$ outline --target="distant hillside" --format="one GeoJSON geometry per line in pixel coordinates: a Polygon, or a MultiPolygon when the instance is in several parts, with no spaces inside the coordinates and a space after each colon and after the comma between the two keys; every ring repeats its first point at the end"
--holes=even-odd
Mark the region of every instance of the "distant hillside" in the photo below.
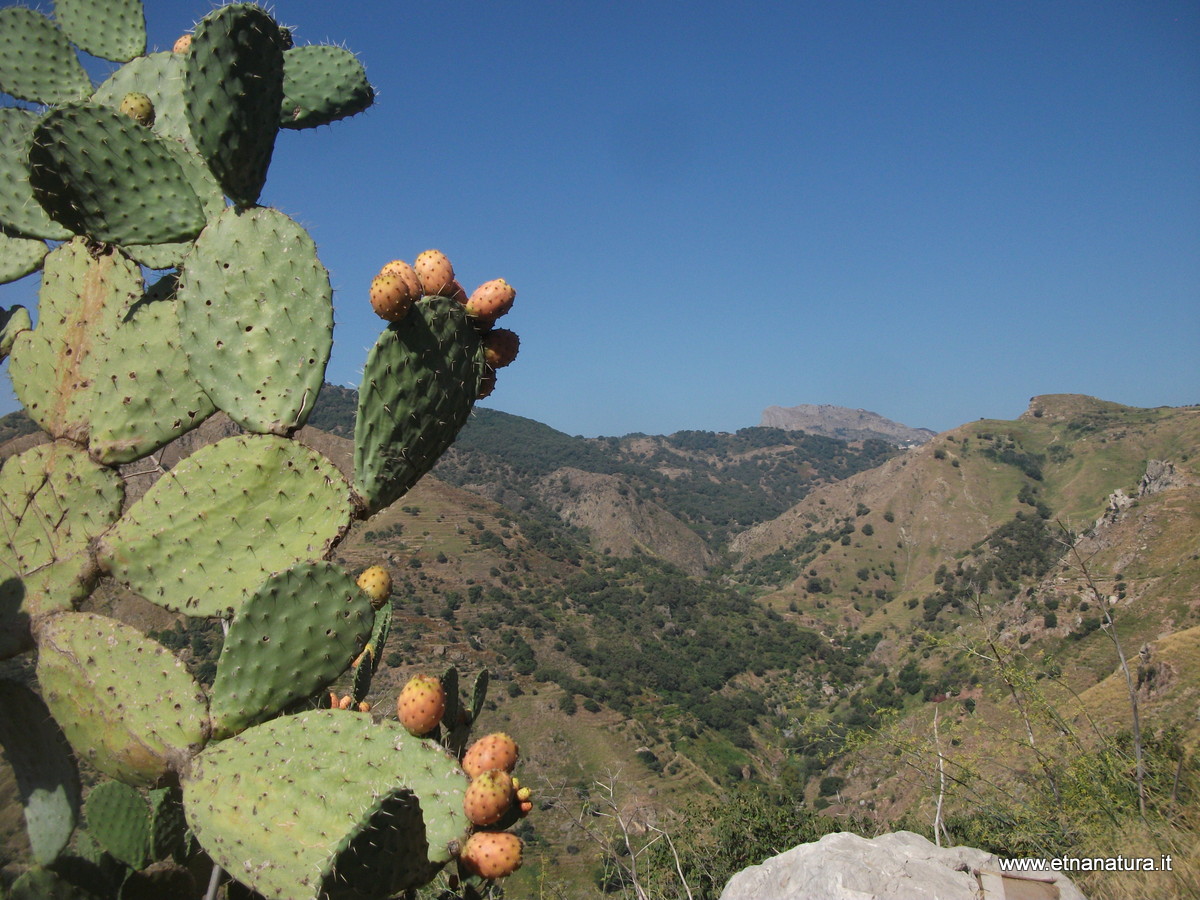
{"type": "MultiPolygon", "coordinates": [[[[583,799],[599,777],[618,771],[635,826],[667,827],[679,843],[706,833],[707,821],[691,812],[696,797],[736,795],[749,784],[845,819],[868,813],[880,829],[932,822],[931,759],[972,762],[972,771],[1020,781],[1013,797],[1040,796],[1014,691],[1057,690],[1064,716],[1032,724],[1065,766],[1105,735],[1127,741],[1127,688],[1104,615],[1109,612],[1135,670],[1146,738],[1174,748],[1185,806],[1200,741],[1200,543],[1200,408],[1136,409],[1077,395],[1044,395],[1016,421],[972,421],[904,453],[878,440],[855,442],[776,428],[583,439],[522,417],[479,408],[439,466],[393,506],[352,527],[336,558],[351,571],[383,563],[396,577],[395,622],[370,699],[379,711],[391,708],[401,685],[417,669],[458,667],[467,677],[485,667],[496,676],[482,729],[510,731],[522,743],[522,777],[535,787],[540,809],[523,827],[529,859],[512,887],[515,896],[533,896],[543,876],[567,897],[596,897],[597,852],[577,829],[583,799]],[[943,741],[936,755],[925,745],[936,713],[943,741]]],[[[202,670],[221,638],[216,624],[173,616],[106,582],[90,604],[179,644],[193,669],[202,670]]],[[[354,392],[327,385],[301,438],[350,471],[354,392]]],[[[160,454],[167,470],[185,453],[238,430],[225,417],[216,416],[160,454]]],[[[953,839],[1003,844],[1017,831],[1007,824],[989,832],[951,831],[953,839]]],[[[161,469],[147,475],[123,472],[129,498],[137,497],[161,469]]],[[[977,807],[959,800],[946,810],[968,820],[977,807]]],[[[16,436],[28,427],[8,416],[0,425],[16,436]]],[[[26,434],[8,445],[13,451],[39,438],[26,434]]]]}
{"type": "Polygon", "coordinates": [[[936,434],[928,428],[916,428],[898,423],[870,411],[829,405],[813,405],[807,404],[791,407],[770,406],[762,412],[761,426],[804,431],[848,441],[879,440],[898,446],[915,446],[925,443],[936,434]]]}

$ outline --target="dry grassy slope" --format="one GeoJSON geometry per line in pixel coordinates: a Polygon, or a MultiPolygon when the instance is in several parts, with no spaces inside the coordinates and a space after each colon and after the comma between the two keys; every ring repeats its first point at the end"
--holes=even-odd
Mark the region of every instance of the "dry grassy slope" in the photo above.
{"type": "Polygon", "coordinates": [[[630,556],[640,551],[665,560],[694,575],[701,576],[713,560],[713,555],[699,535],[657,503],[643,500],[622,476],[588,472],[573,468],[562,468],[539,480],[536,487],[540,498],[568,525],[588,529],[593,549],[621,556],[630,556]]]}
{"type": "MultiPolygon", "coordinates": [[[[1115,633],[1135,681],[1143,732],[1151,736],[1172,725],[1182,728],[1187,752],[1200,752],[1200,567],[1200,481],[1195,454],[1200,445],[1198,410],[1127,410],[1065,398],[1018,422],[1029,442],[1063,440],[1064,418],[1046,415],[1067,408],[1071,422],[1098,410],[1112,419],[1107,426],[1078,436],[1071,446],[1073,457],[1047,473],[1046,494],[1067,499],[1077,521],[1092,525],[1106,504],[1093,498],[1116,486],[1134,494],[1146,459],[1166,458],[1175,462],[1174,478],[1118,514],[1106,516],[1040,581],[1005,604],[986,610],[982,620],[967,615],[943,640],[948,651],[971,646],[991,656],[990,638],[1001,651],[1038,672],[1049,658],[1061,665],[1063,680],[1031,679],[1021,687],[1030,709],[1051,708],[1064,718],[1067,732],[1034,713],[1035,736],[1042,751],[1068,758],[1078,755],[1075,739],[1090,747],[1132,727],[1129,688],[1114,641],[1103,628],[1078,638],[1085,619],[1099,620],[1106,606],[1116,624],[1115,633]],[[1053,609],[1057,623],[1047,628],[1046,613],[1053,609]]],[[[833,812],[860,809],[863,801],[883,820],[908,813],[920,821],[932,821],[937,782],[933,736],[934,706],[917,696],[895,724],[840,761],[834,771],[847,779],[833,812]]],[[[1027,746],[1024,721],[998,675],[976,655],[982,686],[969,692],[978,705],[969,716],[957,699],[940,704],[940,738],[951,776],[1009,785],[1039,771],[1027,746]]],[[[865,628],[905,630],[904,612],[898,600],[865,621],[865,628]]],[[[983,801],[957,791],[952,782],[947,812],[970,810],[983,801]]],[[[935,670],[941,652],[920,664],[935,670]]]]}
{"type": "Polygon", "coordinates": [[[808,532],[835,529],[850,516],[856,529],[848,546],[833,540],[793,584],[783,586],[768,602],[782,606],[797,601],[814,621],[860,626],[879,604],[863,596],[856,611],[851,604],[832,601],[818,610],[803,589],[811,570],[832,582],[832,597],[850,598],[855,587],[868,594],[879,587],[895,592],[900,601],[929,593],[937,566],[952,561],[1025,507],[1016,499],[1023,486],[1030,485],[1057,516],[1077,529],[1089,526],[1103,511],[1108,495],[1117,488],[1134,491],[1149,459],[1173,460],[1189,478],[1196,478],[1194,453],[1200,448],[1200,408],[1141,410],[1074,395],[1034,397],[1028,412],[1016,421],[982,420],[945,432],[923,446],[845,481],[820,487],[784,515],[743,532],[731,544],[745,562],[797,544],[808,532]],[[985,455],[983,450],[999,437],[1010,438],[1021,451],[1045,456],[1041,483],[1024,475],[1018,467],[985,455]],[[865,566],[871,573],[864,583],[856,573],[865,566]],[[868,537],[860,529],[868,522],[875,533],[868,537]],[[871,511],[856,517],[860,503],[871,511]],[[895,577],[884,573],[894,567],[895,577]]]}

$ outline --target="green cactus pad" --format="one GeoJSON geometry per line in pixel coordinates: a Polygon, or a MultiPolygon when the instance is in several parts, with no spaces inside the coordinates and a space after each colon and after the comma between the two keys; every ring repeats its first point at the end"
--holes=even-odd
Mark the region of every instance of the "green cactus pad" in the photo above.
{"type": "Polygon", "coordinates": [[[14,883],[6,896],[6,900],[98,900],[95,895],[74,884],[50,869],[34,868],[23,873],[14,883]]]}
{"type": "Polygon", "coordinates": [[[254,205],[263,187],[273,151],[283,97],[283,43],[278,26],[264,10],[251,4],[239,3],[221,7],[208,14],[195,28],[191,45],[184,61],[184,90],[186,114],[196,147],[229,197],[239,206],[254,205]]]}
{"type": "Polygon", "coordinates": [[[352,676],[352,699],[357,704],[365,700],[370,688],[371,681],[378,667],[391,626],[393,615],[392,607],[389,603],[374,612],[372,630],[362,654],[356,662],[352,676]]]}
{"type": "Polygon", "coordinates": [[[306,231],[282,213],[263,207],[244,211],[229,207],[202,232],[184,266],[180,283],[181,327],[195,377],[220,409],[250,432],[287,434],[304,424],[321,387],[332,344],[333,318],[329,278],[306,231]]]}
{"type": "Polygon", "coordinates": [[[18,5],[0,9],[0,90],[22,100],[51,105],[82,99],[91,93],[92,85],[66,35],[50,20],[36,11],[18,5]]]}
{"type": "Polygon", "coordinates": [[[416,303],[404,319],[388,326],[368,354],[359,396],[355,435],[355,487],[372,513],[392,504],[436,463],[468,418],[478,393],[482,366],[481,342],[459,302],[443,297],[427,297],[416,303]]]}
{"type": "Polygon", "coordinates": [[[89,444],[93,457],[108,464],[135,460],[153,452],[203,422],[216,408],[191,374],[179,333],[178,310],[174,292],[175,276],[166,276],[145,292],[125,313],[112,339],[103,344],[97,352],[89,444]]]}
{"type": "Polygon", "coordinates": [[[171,771],[181,769],[206,740],[207,703],[202,689],[173,654],[132,627],[100,615],[78,612],[58,614],[46,620],[38,634],[37,676],[48,707],[62,727],[76,754],[105,774],[131,785],[152,785],[171,771]]]}
{"type": "Polygon", "coordinates": [[[147,792],[151,810],[151,859],[161,860],[184,851],[187,843],[187,827],[182,805],[182,793],[176,785],[147,792]]]}
{"type": "Polygon", "coordinates": [[[280,122],[280,127],[292,129],[317,127],[354,115],[368,108],[374,102],[374,91],[368,81],[362,65],[355,55],[347,49],[330,45],[310,45],[289,49],[284,55],[284,93],[280,122]]]}
{"type": "Polygon", "coordinates": [[[68,608],[88,595],[97,573],[87,551],[88,543],[117,520],[123,497],[123,486],[117,472],[94,463],[86,454],[69,443],[42,444],[5,461],[0,473],[0,521],[3,540],[0,544],[0,658],[6,658],[31,647],[30,625],[41,615],[68,608]]]}
{"type": "Polygon", "coordinates": [[[136,870],[145,867],[151,859],[152,839],[150,809],[146,800],[136,788],[118,781],[108,781],[98,785],[90,791],[84,805],[84,813],[88,830],[97,843],[115,858],[136,870]]]}
{"type": "Polygon", "coordinates": [[[146,46],[146,29],[142,0],[55,0],[55,14],[58,25],[72,42],[89,54],[111,61],[125,62],[144,53],[146,46]]]}
{"type": "Polygon", "coordinates": [[[7,358],[18,335],[22,332],[32,330],[32,321],[27,309],[20,305],[16,305],[10,309],[0,309],[0,361],[7,358]]]}
{"type": "Polygon", "coordinates": [[[272,716],[293,701],[307,697],[332,682],[345,671],[371,634],[373,614],[369,599],[358,589],[354,579],[341,568],[329,562],[305,562],[270,577],[235,613],[226,634],[212,690],[211,712],[214,738],[224,738],[272,716]]]}
{"type": "Polygon", "coordinates": [[[339,710],[318,710],[269,721],[207,748],[196,760],[183,783],[186,818],[204,850],[234,877],[266,896],[282,898],[335,898],[385,897],[409,887],[427,883],[458,849],[470,829],[461,805],[468,781],[453,759],[434,743],[413,738],[396,722],[372,723],[369,715],[339,710]],[[363,865],[366,845],[371,842],[390,847],[391,855],[379,869],[363,865]],[[419,800],[423,828],[417,826],[410,804],[399,797],[407,789],[419,800]]]}
{"type": "Polygon", "coordinates": [[[242,604],[268,577],[301,561],[323,557],[350,522],[351,510],[347,485],[337,469],[323,457],[293,441],[270,436],[246,435],[222,440],[188,456],[132,506],[96,548],[99,560],[116,578],[161,607],[199,617],[228,615],[242,604]]]}
{"type": "Polygon", "coordinates": [[[0,108],[0,223],[12,233],[29,237],[62,240],[71,237],[70,231],[50,218],[34,197],[30,179],[28,160],[33,134],[41,118],[35,111],[13,107],[0,108]]]}
{"type": "Polygon", "coordinates": [[[108,340],[123,310],[128,309],[142,294],[142,278],[137,266],[117,252],[99,253],[95,258],[84,239],[77,239],[59,247],[46,257],[39,297],[39,328],[16,335],[11,352],[10,373],[17,396],[35,422],[51,435],[85,443],[88,436],[98,376],[98,348],[108,340]]]}
{"type": "Polygon", "coordinates": [[[24,814],[33,857],[39,865],[50,865],[68,843],[78,815],[81,788],[77,769],[67,741],[43,701],[26,686],[0,679],[0,708],[5,712],[0,718],[0,744],[13,771],[24,814]]]}
{"type": "Polygon", "coordinates": [[[51,110],[35,129],[30,150],[30,181],[35,196],[51,217],[77,234],[87,234],[96,240],[121,244],[148,244],[189,240],[198,234],[206,222],[204,207],[175,153],[156,133],[103,103],[79,103],[51,110]]]}
{"type": "Polygon", "coordinates": [[[195,150],[186,113],[183,88],[184,70],[183,56],[169,51],[161,51],[134,59],[118,69],[96,89],[90,100],[118,109],[124,97],[131,92],[145,93],[152,101],[155,113],[152,130],[161,137],[174,139],[189,149],[195,150]]]}
{"type": "Polygon", "coordinates": [[[0,283],[8,283],[17,280],[39,269],[45,256],[50,251],[47,245],[42,239],[19,237],[10,234],[0,226],[0,283]]]}

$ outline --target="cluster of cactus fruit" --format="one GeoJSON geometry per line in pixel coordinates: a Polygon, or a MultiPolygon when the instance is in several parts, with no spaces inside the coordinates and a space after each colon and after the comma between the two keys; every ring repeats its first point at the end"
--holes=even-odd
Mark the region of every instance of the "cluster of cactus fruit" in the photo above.
{"type": "Polygon", "coordinates": [[[0,660],[35,651],[36,687],[0,679],[0,740],[23,802],[33,864],[9,889],[10,897],[97,897],[106,878],[115,893],[188,896],[178,885],[147,887],[152,860],[204,858],[258,895],[285,898],[383,898],[427,884],[453,860],[467,885],[508,873],[520,862],[520,842],[505,829],[531,808],[528,792],[511,777],[517,747],[497,734],[470,745],[470,732],[486,697],[486,671],[476,680],[470,706],[461,701],[456,670],[445,672],[420,730],[373,712],[366,701],[392,623],[391,578],[378,566],[354,576],[331,560],[352,524],[394,503],[438,460],[518,344],[514,333],[493,327],[515,295],[499,278],[467,297],[441,253],[425,252],[412,265],[390,264],[372,286],[370,300],[388,322],[368,355],[359,392],[351,476],[296,439],[323,384],[334,329],[329,278],[306,231],[285,214],[257,204],[279,131],[332,123],[370,107],[374,94],[359,61],[343,47],[293,44],[291,33],[255,4],[235,3],[214,9],[170,51],[148,53],[141,0],[55,0],[53,19],[25,7],[0,8],[0,90],[18,102],[0,109],[0,283],[41,271],[37,323],[20,305],[0,312],[0,358],[7,357],[15,394],[49,440],[7,460],[0,472],[0,660]],[[84,607],[99,585],[112,584],[180,616],[222,620],[227,631],[211,687],[200,683],[176,654],[131,625],[84,607]],[[164,471],[155,454],[220,410],[242,432],[204,447],[164,471]],[[160,476],[144,494],[126,497],[127,463],[150,460],[160,476]],[[97,87],[79,62],[77,49],[121,65],[97,87]],[[83,796],[79,760],[105,778],[83,796]],[[340,699],[329,688],[347,675],[351,690],[340,699]]]}

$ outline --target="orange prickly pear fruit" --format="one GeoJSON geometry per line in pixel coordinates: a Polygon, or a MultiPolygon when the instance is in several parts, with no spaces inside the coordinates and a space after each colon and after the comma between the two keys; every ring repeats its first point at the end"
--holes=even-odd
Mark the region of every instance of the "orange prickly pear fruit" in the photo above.
{"type": "Polygon", "coordinates": [[[471,835],[464,846],[459,858],[468,870],[477,875],[486,879],[500,878],[511,874],[519,868],[522,862],[522,843],[520,838],[508,832],[492,832],[480,831],[471,835]]]}
{"type": "Polygon", "coordinates": [[[383,607],[387,602],[392,592],[393,582],[389,572],[381,566],[371,566],[363,571],[357,578],[358,587],[366,593],[370,599],[372,607],[377,610],[383,607]]]}
{"type": "Polygon", "coordinates": [[[491,323],[509,311],[514,303],[516,290],[503,279],[494,279],[479,286],[470,296],[466,304],[466,310],[468,314],[486,323],[491,323]]]}
{"type": "Polygon", "coordinates": [[[184,34],[177,39],[173,46],[173,52],[177,54],[182,54],[187,52],[190,48],[192,41],[192,34],[184,34]]]}
{"type": "Polygon", "coordinates": [[[441,682],[436,676],[416,675],[403,688],[397,700],[397,714],[402,725],[414,736],[421,736],[429,733],[439,724],[445,711],[446,694],[441,682]]]}
{"type": "Polygon", "coordinates": [[[365,713],[370,712],[371,706],[367,701],[361,701],[358,705],[358,711],[365,713]]]}
{"type": "Polygon", "coordinates": [[[520,341],[518,335],[513,331],[506,329],[495,329],[486,333],[482,339],[484,354],[484,361],[495,370],[508,365],[518,356],[520,341]]]}
{"type": "Polygon", "coordinates": [[[456,282],[453,267],[446,255],[439,250],[431,249],[418,254],[413,266],[420,280],[424,295],[453,297],[456,288],[461,292],[461,287],[456,282]]]}
{"type": "Polygon", "coordinates": [[[511,773],[517,762],[519,749],[517,743],[506,733],[494,733],[482,737],[473,743],[464,756],[461,766],[468,776],[473,779],[490,770],[497,769],[511,773]]]}
{"type": "Polygon", "coordinates": [[[473,824],[481,826],[491,825],[499,821],[511,807],[515,799],[511,776],[503,770],[495,769],[483,773],[472,780],[464,795],[463,804],[466,815],[473,824]]]}
{"type": "Polygon", "coordinates": [[[420,296],[420,288],[412,281],[407,280],[403,275],[392,272],[384,272],[376,276],[371,283],[369,295],[371,304],[375,312],[382,318],[391,322],[401,321],[407,314],[411,306],[420,296]]]}
{"type": "Polygon", "coordinates": [[[352,696],[346,695],[341,698],[338,704],[338,708],[344,710],[350,709],[353,704],[352,696]]]}

